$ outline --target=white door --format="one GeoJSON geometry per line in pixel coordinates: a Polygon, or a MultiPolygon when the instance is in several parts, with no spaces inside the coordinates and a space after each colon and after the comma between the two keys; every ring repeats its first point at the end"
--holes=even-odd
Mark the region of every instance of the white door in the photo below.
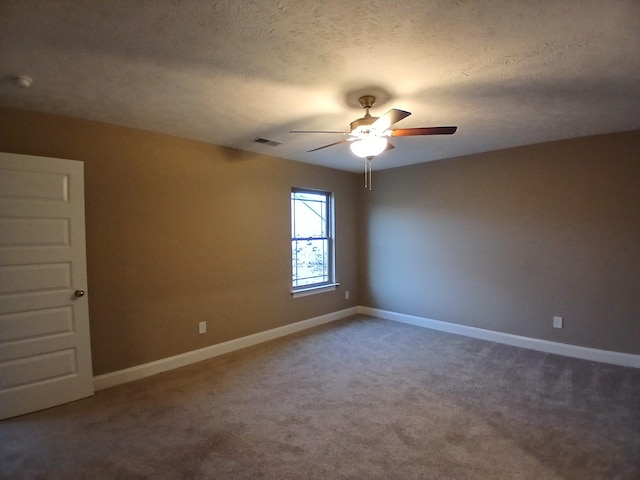
{"type": "Polygon", "coordinates": [[[93,381],[91,361],[86,269],[84,215],[84,183],[83,162],[13,154],[0,153],[0,418],[16,416],[93,395],[93,381]]]}

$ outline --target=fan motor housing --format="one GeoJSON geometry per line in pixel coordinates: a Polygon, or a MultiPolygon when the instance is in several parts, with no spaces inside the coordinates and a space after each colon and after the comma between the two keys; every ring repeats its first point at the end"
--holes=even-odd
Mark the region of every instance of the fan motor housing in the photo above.
{"type": "Polygon", "coordinates": [[[365,127],[370,125],[374,123],[380,117],[366,116],[361,118],[360,118],[350,123],[350,128],[351,132],[353,132],[360,127],[365,127]]]}
{"type": "Polygon", "coordinates": [[[359,102],[362,107],[366,110],[365,116],[354,121],[350,123],[351,133],[354,133],[358,128],[360,133],[368,133],[368,129],[361,127],[366,127],[374,123],[380,117],[372,117],[369,112],[369,109],[374,105],[376,101],[376,97],[372,95],[364,95],[359,98],[359,102]]]}

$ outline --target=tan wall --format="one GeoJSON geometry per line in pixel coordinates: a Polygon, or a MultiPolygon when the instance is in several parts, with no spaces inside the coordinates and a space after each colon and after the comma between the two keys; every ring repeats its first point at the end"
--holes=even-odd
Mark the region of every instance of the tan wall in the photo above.
{"type": "Polygon", "coordinates": [[[361,189],[361,176],[153,133],[37,113],[0,108],[0,151],[74,159],[85,161],[87,247],[94,374],[107,373],[360,304],[388,310],[533,337],[624,352],[640,353],[640,194],[640,132],[607,135],[525,147],[376,172],[373,192],[361,189]],[[289,193],[291,185],[334,190],[337,208],[339,290],[293,300],[289,293],[289,193]],[[552,315],[563,315],[566,327],[559,331],[550,327],[552,315]],[[197,322],[208,320],[209,334],[197,335],[197,322]],[[346,289],[351,291],[350,300],[343,300],[346,289]]]}
{"type": "Polygon", "coordinates": [[[356,250],[357,195],[360,187],[358,175],[147,132],[67,118],[0,108],[0,151],[84,160],[89,301],[94,374],[107,373],[357,305],[358,296],[356,250]],[[335,292],[295,299],[290,296],[290,239],[289,194],[292,186],[333,190],[336,199],[337,269],[340,286],[335,292]],[[198,335],[198,321],[207,320],[209,333],[198,335]],[[346,289],[351,291],[350,301],[343,298],[346,289]]]}
{"type": "Polygon", "coordinates": [[[636,354],[640,353],[640,131],[529,146],[383,171],[374,173],[374,191],[365,193],[360,201],[366,220],[361,285],[367,286],[361,297],[362,304],[376,308],[548,340],[636,354]],[[552,328],[552,316],[563,316],[565,326],[562,330],[552,328]]]}

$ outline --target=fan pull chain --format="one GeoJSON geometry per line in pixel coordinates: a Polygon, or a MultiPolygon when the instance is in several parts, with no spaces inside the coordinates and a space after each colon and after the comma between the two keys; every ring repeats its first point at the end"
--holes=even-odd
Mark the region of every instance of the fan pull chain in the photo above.
{"type": "Polygon", "coordinates": [[[365,157],[364,162],[364,188],[367,188],[367,161],[365,157]]]}
{"type": "Polygon", "coordinates": [[[369,157],[364,159],[364,187],[370,189],[368,190],[372,190],[372,164],[371,157],[369,157]]]}

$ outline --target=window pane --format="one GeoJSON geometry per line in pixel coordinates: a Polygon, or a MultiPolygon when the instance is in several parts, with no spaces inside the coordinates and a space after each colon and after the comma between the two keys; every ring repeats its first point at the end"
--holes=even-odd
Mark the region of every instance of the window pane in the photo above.
{"type": "Polygon", "coordinates": [[[292,258],[293,286],[301,286],[326,282],[329,282],[329,273],[328,240],[323,239],[321,240],[292,240],[292,258]]]}
{"type": "Polygon", "coordinates": [[[292,238],[322,238],[327,236],[327,220],[326,216],[327,208],[327,197],[323,194],[314,194],[308,193],[292,192],[292,238]]]}

